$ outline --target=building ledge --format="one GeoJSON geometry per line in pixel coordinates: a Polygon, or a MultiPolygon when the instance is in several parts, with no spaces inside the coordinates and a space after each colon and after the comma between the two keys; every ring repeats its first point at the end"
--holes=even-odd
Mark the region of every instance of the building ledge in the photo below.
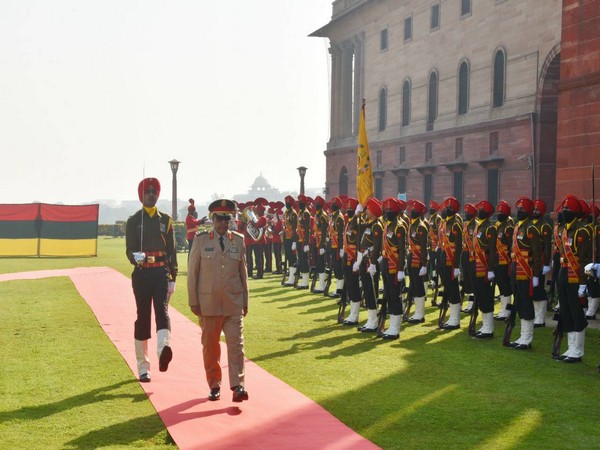
{"type": "Polygon", "coordinates": [[[505,158],[502,157],[497,155],[489,155],[491,156],[475,161],[478,163],[484,168],[486,169],[495,168],[499,168],[503,163],[505,158]]]}

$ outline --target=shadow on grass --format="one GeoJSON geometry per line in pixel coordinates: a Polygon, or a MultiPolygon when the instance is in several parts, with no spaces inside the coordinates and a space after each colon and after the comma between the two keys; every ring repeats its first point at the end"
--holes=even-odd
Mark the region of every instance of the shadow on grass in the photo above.
{"type": "Polygon", "coordinates": [[[33,406],[28,406],[11,411],[0,412],[0,422],[11,421],[21,421],[38,420],[64,411],[94,403],[121,398],[130,398],[135,402],[143,401],[147,400],[147,396],[143,393],[137,394],[111,394],[108,392],[128,384],[138,383],[136,380],[128,380],[100,388],[55,402],[33,406]]]}

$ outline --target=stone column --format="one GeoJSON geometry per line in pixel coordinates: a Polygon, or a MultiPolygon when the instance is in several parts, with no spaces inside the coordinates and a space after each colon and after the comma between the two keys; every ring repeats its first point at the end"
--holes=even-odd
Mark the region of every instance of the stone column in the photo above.
{"type": "Polygon", "coordinates": [[[340,91],[341,79],[341,48],[336,44],[332,43],[329,49],[329,53],[331,54],[331,65],[332,69],[331,76],[331,104],[330,127],[330,141],[333,142],[337,141],[341,137],[340,116],[340,103],[341,95],[340,91]]]}

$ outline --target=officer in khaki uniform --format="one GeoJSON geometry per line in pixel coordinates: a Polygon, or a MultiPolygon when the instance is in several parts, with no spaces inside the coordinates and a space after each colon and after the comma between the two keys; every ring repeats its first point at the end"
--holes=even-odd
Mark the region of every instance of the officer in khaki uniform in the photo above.
{"type": "Polygon", "coordinates": [[[188,293],[190,309],[201,319],[203,355],[207,381],[211,390],[208,399],[214,401],[220,398],[221,375],[220,356],[220,335],[222,330],[226,340],[228,359],[229,380],[234,402],[240,402],[248,399],[248,394],[244,387],[245,376],[244,357],[243,318],[248,313],[248,287],[245,251],[243,235],[229,230],[228,225],[236,207],[232,201],[219,199],[209,205],[210,216],[213,222],[213,230],[199,233],[194,240],[188,263],[188,293]]]}

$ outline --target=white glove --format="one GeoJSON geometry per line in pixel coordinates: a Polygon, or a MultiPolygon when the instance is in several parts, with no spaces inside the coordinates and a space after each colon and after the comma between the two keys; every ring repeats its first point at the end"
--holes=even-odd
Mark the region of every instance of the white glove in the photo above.
{"type": "Polygon", "coordinates": [[[325,251],[325,250],[324,248],[320,248],[319,251],[319,255],[322,255],[320,256],[324,255],[325,251]]]}
{"type": "Polygon", "coordinates": [[[363,255],[361,252],[358,252],[357,255],[357,262],[359,266],[362,263],[363,255]]]}
{"type": "Polygon", "coordinates": [[[375,264],[370,264],[367,269],[368,272],[373,278],[376,274],[377,270],[375,264]]]}
{"type": "Polygon", "coordinates": [[[425,276],[427,272],[427,270],[425,266],[422,266],[420,269],[419,274],[417,275],[421,276],[425,276]]]}
{"type": "Polygon", "coordinates": [[[363,207],[362,204],[359,203],[357,206],[356,211],[355,209],[355,214],[357,214],[363,211],[363,207]]]}
{"type": "Polygon", "coordinates": [[[142,265],[144,263],[146,256],[147,255],[143,252],[134,252],[133,255],[135,261],[138,265],[142,265]]]}
{"type": "Polygon", "coordinates": [[[306,244],[303,248],[303,250],[305,253],[309,252],[309,246],[307,245],[306,244]]]}
{"type": "Polygon", "coordinates": [[[381,264],[382,260],[383,260],[383,256],[381,256],[377,259],[377,263],[380,264],[381,264]]]}
{"type": "Polygon", "coordinates": [[[400,282],[404,280],[405,278],[405,272],[403,271],[398,271],[397,276],[397,280],[400,282]]]}
{"type": "Polygon", "coordinates": [[[454,268],[453,274],[454,276],[454,278],[458,278],[460,275],[460,269],[458,268],[454,268]]]}
{"type": "Polygon", "coordinates": [[[579,297],[585,297],[586,295],[585,296],[586,289],[586,285],[579,285],[578,294],[579,297]]]}
{"type": "Polygon", "coordinates": [[[592,263],[590,263],[586,265],[584,269],[585,273],[588,275],[596,276],[597,274],[597,272],[598,264],[592,263]]]}
{"type": "Polygon", "coordinates": [[[355,273],[359,271],[359,267],[360,265],[357,260],[353,265],[353,269],[352,269],[355,273]]]}
{"type": "Polygon", "coordinates": [[[539,278],[534,276],[532,280],[532,284],[534,288],[538,287],[539,285],[539,278]]]}
{"type": "Polygon", "coordinates": [[[297,246],[296,243],[297,242],[293,242],[291,247],[292,251],[296,251],[297,246]]]}
{"type": "Polygon", "coordinates": [[[549,273],[550,271],[550,266],[543,266],[542,274],[545,275],[549,273]]]}
{"type": "Polygon", "coordinates": [[[168,284],[168,293],[171,294],[175,292],[176,282],[174,281],[169,281],[168,284]]]}
{"type": "Polygon", "coordinates": [[[344,256],[344,250],[343,248],[339,250],[339,254],[340,258],[343,258],[344,256]]]}
{"type": "Polygon", "coordinates": [[[492,271],[488,271],[487,273],[487,277],[489,281],[493,280],[495,277],[495,273],[492,271]]]}

